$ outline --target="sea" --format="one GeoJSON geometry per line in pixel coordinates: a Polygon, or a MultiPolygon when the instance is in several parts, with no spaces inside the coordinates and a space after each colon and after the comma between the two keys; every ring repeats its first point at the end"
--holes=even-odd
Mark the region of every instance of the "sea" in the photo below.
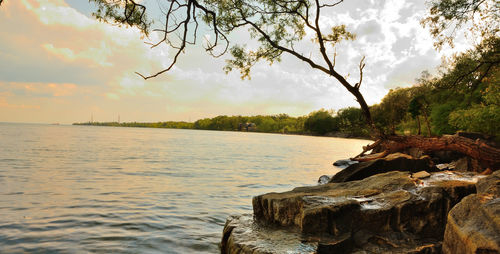
{"type": "Polygon", "coordinates": [[[295,187],[317,185],[320,175],[332,175],[340,170],[331,164],[336,160],[354,157],[369,140],[258,133],[167,129],[82,126],[37,124],[0,123],[0,253],[220,253],[219,246],[226,218],[230,215],[252,213],[252,197],[263,193],[288,191],[295,187]]]}

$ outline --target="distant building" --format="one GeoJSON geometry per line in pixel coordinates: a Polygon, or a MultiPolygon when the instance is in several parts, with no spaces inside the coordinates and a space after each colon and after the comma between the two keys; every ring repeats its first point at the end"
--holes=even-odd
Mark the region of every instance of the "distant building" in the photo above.
{"type": "Polygon", "coordinates": [[[239,123],[238,130],[239,131],[256,131],[257,127],[255,123],[239,123]]]}

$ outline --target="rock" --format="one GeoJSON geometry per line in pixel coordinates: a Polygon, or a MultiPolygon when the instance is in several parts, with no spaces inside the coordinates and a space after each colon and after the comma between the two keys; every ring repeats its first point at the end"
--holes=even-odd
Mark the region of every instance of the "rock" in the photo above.
{"type": "Polygon", "coordinates": [[[469,171],[470,165],[470,159],[466,157],[464,157],[460,159],[455,161],[455,170],[460,171],[469,171]]]}
{"type": "Polygon", "coordinates": [[[500,171],[496,171],[495,173],[481,180],[476,184],[478,193],[466,197],[451,210],[449,214],[443,241],[443,252],[452,254],[471,253],[500,253],[500,171]]]}
{"type": "Polygon", "coordinates": [[[369,177],[363,180],[296,188],[292,191],[281,193],[270,193],[254,197],[253,204],[255,221],[246,223],[234,223],[234,219],[229,220],[225,227],[222,248],[222,253],[297,253],[298,248],[314,248],[303,252],[308,253],[440,253],[442,240],[448,211],[465,196],[475,192],[476,176],[456,174],[436,173],[425,179],[421,180],[422,184],[417,186],[407,173],[394,171],[369,177]],[[289,249],[280,247],[270,250],[260,246],[272,246],[288,239],[292,242],[289,249]],[[271,233],[266,230],[275,230],[284,234],[271,239],[271,233]],[[263,233],[259,235],[253,234],[256,230],[263,233]],[[269,225],[263,228],[254,225],[269,225]],[[278,239],[275,244],[273,239],[278,239]]]}
{"type": "Polygon", "coordinates": [[[223,233],[223,238],[221,242],[221,253],[246,253],[250,254],[293,253],[313,253],[317,248],[317,243],[313,243],[303,242],[300,232],[295,229],[288,229],[276,230],[276,228],[263,225],[255,222],[251,213],[239,216],[230,216],[226,222],[223,233]]]}
{"type": "Polygon", "coordinates": [[[479,165],[479,164],[477,160],[472,159],[468,157],[463,157],[449,164],[454,165],[454,170],[461,171],[466,171],[481,172],[485,170],[479,165]]]}
{"type": "Polygon", "coordinates": [[[424,171],[420,171],[411,175],[413,176],[411,177],[421,179],[426,178],[431,176],[428,172],[424,171]]]}
{"type": "Polygon", "coordinates": [[[423,156],[424,155],[424,151],[418,148],[412,148],[414,147],[407,149],[406,153],[411,156],[415,158],[419,158],[423,156]]]}
{"type": "Polygon", "coordinates": [[[327,175],[322,175],[318,180],[318,184],[325,184],[329,182],[331,178],[331,177],[327,175]]]}
{"type": "Polygon", "coordinates": [[[445,150],[440,150],[442,151],[434,151],[429,154],[434,162],[436,164],[449,163],[460,158],[464,156],[464,155],[457,152],[445,150]]]}
{"type": "Polygon", "coordinates": [[[351,165],[359,163],[357,161],[353,161],[349,159],[344,159],[346,160],[338,160],[333,163],[333,165],[343,169],[344,168],[345,168],[351,165]]]}
{"type": "Polygon", "coordinates": [[[484,178],[477,182],[476,186],[478,194],[491,194],[497,197],[500,197],[500,171],[496,171],[489,176],[484,178]]]}
{"type": "Polygon", "coordinates": [[[453,170],[455,167],[455,165],[451,163],[445,163],[441,164],[437,164],[436,167],[440,170],[453,170]]]}
{"type": "Polygon", "coordinates": [[[349,166],[335,175],[333,177],[330,182],[344,182],[363,179],[370,176],[391,171],[407,171],[411,172],[426,171],[430,172],[437,171],[437,168],[432,164],[431,160],[428,156],[424,156],[418,159],[416,159],[408,155],[400,153],[394,153],[382,158],[371,161],[363,162],[349,166]]]}

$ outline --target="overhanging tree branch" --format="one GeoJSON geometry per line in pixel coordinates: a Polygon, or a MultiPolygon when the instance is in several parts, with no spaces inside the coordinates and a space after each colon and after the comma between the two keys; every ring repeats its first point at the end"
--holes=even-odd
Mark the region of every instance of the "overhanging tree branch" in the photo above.
{"type": "MultiPolygon", "coordinates": [[[[341,4],[343,0],[336,1],[306,0],[227,0],[223,1],[209,0],[166,0],[169,4],[165,14],[165,23],[162,28],[153,31],[163,33],[161,39],[150,46],[157,47],[164,42],[176,51],[171,63],[164,69],[151,75],[136,74],[145,79],[153,78],[171,70],[187,47],[187,45],[196,44],[197,40],[199,23],[198,18],[202,19],[214,35],[213,41],[207,42],[205,49],[210,55],[217,57],[227,52],[229,45],[227,34],[239,28],[247,27],[250,32],[250,36],[261,44],[256,50],[248,50],[245,46],[237,45],[233,46],[230,51],[234,59],[229,59],[225,71],[239,69],[243,77],[249,77],[250,70],[259,60],[265,60],[269,62],[280,61],[282,53],[286,53],[316,69],[334,78],[353,95],[360,105],[369,126],[375,130],[368,105],[359,90],[363,79],[364,57],[359,64],[360,79],[354,86],[342,75],[335,70],[337,52],[336,45],[340,41],[354,39],[354,35],[347,31],[345,25],[333,26],[328,34],[322,33],[321,24],[322,8],[332,8],[341,4]],[[307,30],[313,33],[317,48],[316,55],[319,59],[312,56],[312,50],[307,58],[308,52],[301,52],[293,46],[296,42],[303,41],[307,34],[307,30]],[[216,55],[215,50],[221,42],[225,44],[221,52],[216,55]],[[335,51],[332,60],[330,51],[335,51]]],[[[131,6],[123,10],[124,21],[133,17],[141,17],[142,13],[137,10],[141,8],[132,0],[121,0],[126,5],[130,2],[131,6]]],[[[104,7],[109,6],[117,6],[113,0],[91,0],[102,3],[104,7]]]]}

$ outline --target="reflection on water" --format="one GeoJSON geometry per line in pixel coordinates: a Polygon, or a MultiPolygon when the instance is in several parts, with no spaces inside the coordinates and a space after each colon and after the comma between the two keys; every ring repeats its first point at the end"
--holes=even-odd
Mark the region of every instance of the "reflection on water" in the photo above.
{"type": "Polygon", "coordinates": [[[285,191],[297,186],[314,185],[320,175],[336,173],[331,162],[355,155],[369,141],[314,137],[248,133],[158,129],[95,127],[81,126],[61,126],[0,123],[0,244],[0,252],[11,252],[132,253],[217,253],[225,218],[231,214],[251,213],[251,198],[256,195],[273,191],[285,191]]]}

